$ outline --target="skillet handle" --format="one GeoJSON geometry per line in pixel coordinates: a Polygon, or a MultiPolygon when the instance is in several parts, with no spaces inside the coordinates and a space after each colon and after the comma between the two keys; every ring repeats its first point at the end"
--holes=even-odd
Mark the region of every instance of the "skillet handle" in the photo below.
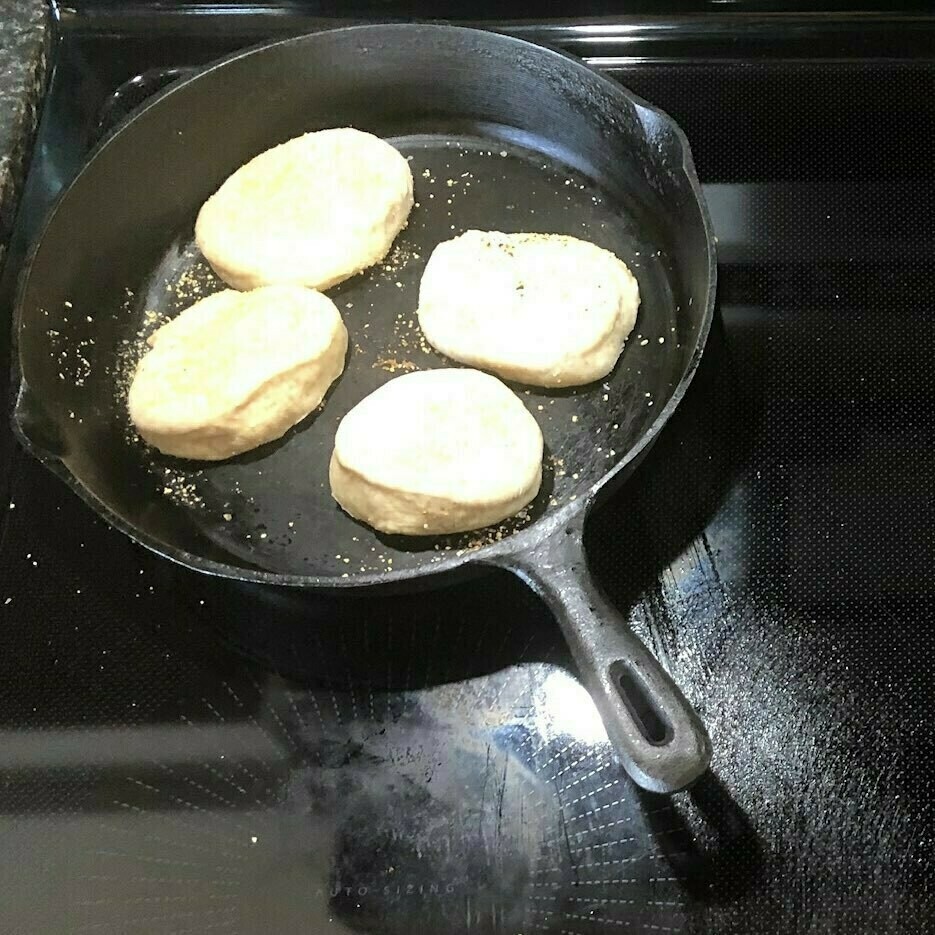
{"type": "Polygon", "coordinates": [[[711,757],[711,745],[705,728],[678,687],[642,642],[634,635],[593,580],[588,569],[583,546],[583,517],[567,528],[561,526],[533,551],[499,560],[539,594],[555,616],[570,647],[583,680],[597,706],[611,742],[626,771],[639,786],[657,793],[673,793],[686,787],[706,771],[711,757]]]}

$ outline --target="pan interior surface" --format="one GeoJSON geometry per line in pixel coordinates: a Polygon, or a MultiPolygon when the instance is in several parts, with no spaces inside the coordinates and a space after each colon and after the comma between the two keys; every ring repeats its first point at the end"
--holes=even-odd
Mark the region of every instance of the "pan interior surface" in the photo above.
{"type": "Polygon", "coordinates": [[[136,438],[125,412],[125,391],[148,334],[194,301],[223,288],[185,230],[144,283],[136,284],[129,305],[118,311],[127,330],[114,385],[114,424],[123,429],[121,471],[165,509],[210,541],[232,562],[278,573],[353,576],[422,567],[499,539],[581,493],[610,469],[642,433],[660,401],[666,401],[678,369],[679,339],[664,257],[590,179],[506,140],[471,135],[421,134],[390,138],[411,163],[417,201],[408,225],[383,263],[328,291],[345,320],[351,340],[345,371],[320,408],[280,440],[223,463],[192,463],[161,455],[136,438]],[[416,311],[421,274],[434,246],[471,228],[559,233],[582,237],[614,252],[628,264],[639,280],[642,303],[636,327],[614,372],[603,382],[558,392],[512,384],[541,426],[546,442],[544,481],[539,497],[521,517],[476,533],[421,539],[383,536],[343,514],[331,497],[326,474],[338,422],[357,402],[395,375],[455,365],[428,346],[418,327],[416,311]]]}

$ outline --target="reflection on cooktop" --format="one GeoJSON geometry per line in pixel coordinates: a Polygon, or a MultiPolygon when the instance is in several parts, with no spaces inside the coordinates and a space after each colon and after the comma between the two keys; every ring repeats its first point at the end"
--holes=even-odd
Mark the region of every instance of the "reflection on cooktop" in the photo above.
{"type": "MultiPolygon", "coordinates": [[[[416,918],[427,932],[555,931],[556,920],[601,919],[627,925],[638,919],[677,931],[685,916],[675,874],[654,841],[653,828],[667,824],[668,802],[641,798],[612,761],[602,726],[588,695],[564,668],[546,664],[521,664],[484,677],[400,692],[369,691],[361,688],[302,690],[275,677],[242,674],[238,684],[225,683],[190,701],[174,727],[49,732],[42,746],[12,736],[3,777],[8,788],[25,796],[40,776],[56,776],[57,783],[31,813],[2,821],[13,855],[57,808],[69,808],[56,833],[56,852],[38,851],[1,870],[17,875],[39,869],[72,876],[86,894],[71,904],[76,930],[169,931],[185,916],[194,932],[223,919],[238,919],[244,930],[315,931],[329,919],[342,931],[385,933],[410,930],[416,918]],[[184,898],[170,895],[184,882],[184,898]]],[[[50,931],[65,907],[52,900],[39,917],[50,931]]]]}

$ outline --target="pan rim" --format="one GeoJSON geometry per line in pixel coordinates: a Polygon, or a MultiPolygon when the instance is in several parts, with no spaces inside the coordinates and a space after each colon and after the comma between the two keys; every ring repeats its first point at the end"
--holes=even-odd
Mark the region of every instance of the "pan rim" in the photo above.
{"type": "Polygon", "coordinates": [[[203,77],[232,63],[275,48],[306,42],[317,36],[349,32],[354,34],[423,31],[472,33],[480,37],[494,36],[512,45],[558,56],[576,68],[598,78],[613,95],[658,118],[678,142],[682,160],[680,170],[688,182],[701,216],[706,243],[708,286],[694,347],[685,369],[668,400],[636,443],[605,473],[574,500],[548,512],[527,527],[498,542],[471,549],[425,566],[363,573],[350,577],[275,572],[217,561],[166,544],[136,527],[107,506],[72,472],[62,458],[44,451],[29,438],[14,414],[13,426],[20,443],[115,529],[152,552],[186,568],[214,577],[277,586],[337,592],[341,591],[403,587],[417,580],[425,585],[434,584],[469,565],[509,566],[510,557],[533,549],[560,528],[585,520],[599,492],[621,481],[626,472],[655,439],[682,400],[697,371],[713,323],[717,273],[716,247],[712,224],[686,135],[672,117],[575,55],[545,43],[533,42],[507,32],[438,23],[396,23],[357,24],[332,28],[257,44],[231,53],[178,80],[148,99],[93,147],[76,176],[57,197],[25,259],[17,286],[14,313],[13,385],[17,388],[17,406],[28,389],[22,365],[19,337],[23,324],[25,301],[37,256],[47,233],[70,194],[102,152],[143,115],[203,77]]]}

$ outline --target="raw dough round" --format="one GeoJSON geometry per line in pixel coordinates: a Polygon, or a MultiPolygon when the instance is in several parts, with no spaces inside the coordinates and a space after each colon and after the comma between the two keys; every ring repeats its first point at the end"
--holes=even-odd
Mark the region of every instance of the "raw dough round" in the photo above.
{"type": "Polygon", "coordinates": [[[349,514],[384,532],[414,535],[444,534],[475,529],[498,522],[517,513],[535,497],[541,484],[543,440],[539,426],[517,396],[495,377],[469,369],[444,369],[407,374],[390,381],[364,399],[344,417],[337,431],[329,472],[333,496],[349,514]]]}
{"type": "Polygon", "coordinates": [[[428,262],[421,282],[418,318],[428,342],[448,357],[527,384],[556,387],[586,384],[606,376],[613,367],[635,322],[639,301],[638,283],[625,264],[610,252],[588,242],[564,235],[526,233],[510,234],[472,230],[435,248],[428,262]]]}
{"type": "Polygon", "coordinates": [[[376,136],[346,127],[308,133],[263,152],[234,172],[202,207],[195,226],[196,242],[218,275],[236,289],[248,289],[268,284],[290,283],[325,290],[384,258],[400,230],[404,227],[413,204],[413,180],[408,162],[396,149],[376,136]]]}
{"type": "Polygon", "coordinates": [[[220,461],[278,438],[318,406],[331,384],[343,371],[348,339],[346,329],[334,303],[321,293],[295,286],[271,286],[244,293],[227,289],[197,302],[150,336],[151,350],[140,360],[128,396],[129,414],[143,439],[164,453],[184,458],[220,461]]]}

